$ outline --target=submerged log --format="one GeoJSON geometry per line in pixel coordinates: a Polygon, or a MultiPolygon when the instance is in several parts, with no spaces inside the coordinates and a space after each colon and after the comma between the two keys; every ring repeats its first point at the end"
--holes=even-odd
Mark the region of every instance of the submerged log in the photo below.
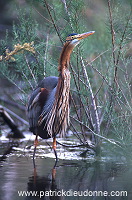
{"type": "Polygon", "coordinates": [[[0,105],[0,115],[4,121],[9,127],[11,130],[13,134],[11,137],[14,138],[24,138],[24,137],[23,133],[19,130],[17,125],[16,125],[14,121],[8,113],[3,107],[3,106],[0,105]]]}

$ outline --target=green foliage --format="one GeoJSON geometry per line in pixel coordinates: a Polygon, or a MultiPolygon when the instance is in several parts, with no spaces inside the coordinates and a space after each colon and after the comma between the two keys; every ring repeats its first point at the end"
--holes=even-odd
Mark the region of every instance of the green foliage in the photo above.
{"type": "Polygon", "coordinates": [[[102,4],[102,8],[94,2],[85,0],[60,1],[58,0],[49,2],[40,0],[32,2],[27,0],[28,6],[25,10],[24,8],[18,9],[18,24],[13,23],[13,32],[9,39],[8,31],[5,40],[1,40],[1,55],[4,55],[5,49],[9,47],[12,48],[16,44],[21,44],[34,42],[35,54],[25,51],[14,56],[16,61],[1,62],[1,73],[21,88],[25,95],[29,93],[29,89],[33,89],[39,80],[43,79],[43,76],[56,75],[58,74],[57,67],[62,45],[67,35],[73,32],[79,33],[94,30],[97,32],[78,46],[80,47],[75,49],[74,53],[71,58],[71,67],[70,69],[72,78],[71,83],[71,91],[74,97],[75,96],[71,114],[74,118],[72,122],[82,134],[78,136],[85,138],[85,132],[90,130],[97,134],[102,134],[103,137],[114,139],[120,145],[128,143],[131,143],[132,136],[130,133],[131,127],[130,123],[131,111],[131,82],[130,55],[127,55],[130,38],[130,28],[131,24],[130,17],[131,14],[129,1],[111,1],[111,6],[112,18],[110,18],[109,7],[106,3],[102,4]],[[114,41],[112,41],[112,31],[115,35],[114,41]],[[101,125],[101,131],[96,128],[101,125]],[[100,124],[98,124],[98,118],[99,118],[100,124]],[[20,81],[18,85],[18,80],[20,81]]]}

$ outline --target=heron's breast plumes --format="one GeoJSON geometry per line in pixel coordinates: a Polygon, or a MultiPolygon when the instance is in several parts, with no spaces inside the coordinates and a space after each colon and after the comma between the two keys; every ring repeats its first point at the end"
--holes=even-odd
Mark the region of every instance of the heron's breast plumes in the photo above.
{"type": "Polygon", "coordinates": [[[52,137],[58,134],[62,137],[64,136],[67,128],[67,126],[69,122],[69,109],[70,111],[69,105],[69,101],[70,83],[70,73],[68,69],[69,68],[64,68],[59,78],[56,92],[55,97],[55,99],[53,107],[50,113],[48,123],[47,121],[47,126],[48,134],[52,137]]]}

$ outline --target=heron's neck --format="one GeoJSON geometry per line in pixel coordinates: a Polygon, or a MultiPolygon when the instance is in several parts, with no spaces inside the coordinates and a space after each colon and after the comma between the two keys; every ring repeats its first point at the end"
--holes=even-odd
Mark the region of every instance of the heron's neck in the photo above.
{"type": "Polygon", "coordinates": [[[69,43],[71,42],[66,42],[62,50],[61,56],[60,57],[58,70],[61,71],[64,69],[69,67],[70,57],[71,54],[74,47],[74,46],[69,43]]]}

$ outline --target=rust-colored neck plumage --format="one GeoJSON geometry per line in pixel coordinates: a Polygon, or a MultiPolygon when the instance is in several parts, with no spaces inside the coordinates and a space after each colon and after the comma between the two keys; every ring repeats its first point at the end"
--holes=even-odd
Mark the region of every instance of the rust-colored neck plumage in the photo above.
{"type": "Polygon", "coordinates": [[[69,122],[69,110],[70,112],[69,101],[70,83],[70,72],[68,68],[69,64],[70,58],[71,53],[74,47],[74,45],[69,41],[65,43],[60,57],[58,71],[59,69],[60,73],[57,86],[55,95],[55,99],[53,107],[51,112],[49,116],[47,127],[48,133],[51,137],[56,136],[56,134],[58,134],[62,137],[64,136],[69,122]]]}
{"type": "Polygon", "coordinates": [[[64,69],[69,67],[70,56],[74,47],[74,45],[72,45],[70,41],[69,41],[65,43],[63,48],[62,51],[61,56],[60,54],[59,64],[58,71],[62,71],[64,69]]]}

